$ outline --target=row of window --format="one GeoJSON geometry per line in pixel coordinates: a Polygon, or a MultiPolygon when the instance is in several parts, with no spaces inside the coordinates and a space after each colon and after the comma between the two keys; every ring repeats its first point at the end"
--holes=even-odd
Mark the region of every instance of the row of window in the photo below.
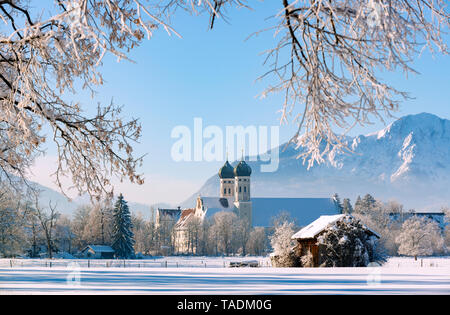
{"type": "MultiPolygon", "coordinates": [[[[239,181],[243,181],[246,182],[250,180],[247,178],[239,178],[239,181]]],[[[225,180],[222,182],[227,183],[234,183],[234,181],[230,180],[225,180]]]]}
{"type": "MultiPolygon", "coordinates": [[[[242,186],[239,186],[239,193],[243,192],[242,191],[242,186]]],[[[247,192],[246,186],[243,187],[244,194],[246,192],[247,192]]],[[[224,188],[224,194],[226,194],[227,192],[227,188],[224,188]]],[[[229,187],[228,190],[228,194],[231,194],[231,190],[229,187]]],[[[236,189],[237,191],[237,188],[236,189]]]]}

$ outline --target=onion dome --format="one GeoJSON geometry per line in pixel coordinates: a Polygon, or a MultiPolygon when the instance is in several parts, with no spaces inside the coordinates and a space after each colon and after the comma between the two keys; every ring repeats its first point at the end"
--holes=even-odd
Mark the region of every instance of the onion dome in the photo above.
{"type": "Polygon", "coordinates": [[[218,174],[220,178],[234,178],[234,172],[233,168],[229,163],[227,160],[226,162],[221,169],[220,167],[220,169],[218,174]]]}
{"type": "Polygon", "coordinates": [[[234,169],[234,175],[237,176],[250,176],[252,171],[249,165],[243,160],[241,160],[236,166],[234,169]]]}

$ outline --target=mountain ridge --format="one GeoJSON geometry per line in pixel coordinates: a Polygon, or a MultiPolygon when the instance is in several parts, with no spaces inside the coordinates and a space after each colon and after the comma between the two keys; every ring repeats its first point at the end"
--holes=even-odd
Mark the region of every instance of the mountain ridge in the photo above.
{"type": "MultiPolygon", "coordinates": [[[[349,197],[354,202],[357,196],[369,193],[382,201],[396,200],[404,204],[407,208],[419,210],[434,209],[450,205],[450,121],[429,113],[421,113],[402,117],[377,132],[346,138],[353,153],[336,155],[333,160],[328,160],[309,169],[296,157],[303,152],[302,147],[298,150],[291,145],[285,150],[280,150],[280,162],[278,170],[273,173],[260,173],[261,161],[247,163],[253,168],[252,181],[252,194],[256,197],[329,197],[337,192],[342,198],[349,197]]],[[[180,205],[188,207],[192,206],[197,195],[218,196],[219,182],[217,175],[212,175],[197,192],[180,205]]],[[[284,144],[278,148],[284,148],[284,144]]]]}

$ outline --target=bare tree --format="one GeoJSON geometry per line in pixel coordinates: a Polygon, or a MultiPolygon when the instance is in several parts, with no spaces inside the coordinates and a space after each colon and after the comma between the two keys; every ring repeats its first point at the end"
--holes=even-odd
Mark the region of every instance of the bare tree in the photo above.
{"type": "Polygon", "coordinates": [[[450,24],[450,17],[445,0],[422,0],[416,1],[406,0],[392,1],[370,0],[317,0],[313,1],[301,0],[281,0],[284,9],[278,13],[279,24],[273,27],[281,37],[276,47],[268,51],[267,63],[271,69],[264,77],[272,74],[279,82],[262,93],[282,92],[285,96],[281,120],[286,121],[292,117],[299,127],[291,141],[308,148],[301,155],[305,159],[309,156],[309,166],[324,161],[324,156],[331,158],[348,147],[344,137],[338,131],[344,134],[356,124],[363,125],[368,124],[370,115],[382,120],[382,114],[392,115],[399,105],[400,101],[408,97],[406,93],[399,91],[381,79],[380,71],[400,70],[407,74],[416,72],[411,66],[414,58],[425,48],[445,54],[450,52],[444,42],[443,33],[450,24]],[[302,106],[300,110],[295,111],[297,104],[302,106]]]}
{"type": "Polygon", "coordinates": [[[446,206],[448,207],[442,207],[441,210],[445,215],[444,220],[445,227],[444,230],[444,242],[446,249],[447,252],[450,252],[450,207],[446,206]]]}
{"type": "Polygon", "coordinates": [[[24,248],[26,245],[26,234],[24,228],[28,214],[27,208],[23,206],[21,202],[19,201],[21,197],[16,194],[11,190],[5,187],[0,187],[0,256],[9,257],[23,253],[24,248]]]}
{"type": "Polygon", "coordinates": [[[397,236],[396,241],[399,245],[398,253],[402,255],[414,256],[415,260],[417,260],[417,256],[426,255],[432,255],[437,247],[442,247],[444,244],[444,240],[441,234],[440,228],[436,222],[422,217],[414,216],[403,222],[400,234],[397,236]]]}
{"type": "Polygon", "coordinates": [[[217,250],[226,255],[232,254],[232,249],[233,233],[238,219],[235,213],[226,211],[222,211],[214,214],[214,223],[210,230],[212,234],[216,240],[217,244],[217,250]]]}
{"type": "Polygon", "coordinates": [[[251,224],[249,224],[248,220],[244,218],[239,218],[236,222],[234,226],[234,233],[233,231],[234,241],[235,245],[234,252],[241,252],[241,254],[245,256],[248,252],[247,248],[247,244],[249,240],[251,231],[251,224]]]}
{"type": "Polygon", "coordinates": [[[267,249],[267,245],[268,241],[265,229],[262,227],[255,227],[250,233],[247,245],[248,252],[252,255],[262,255],[267,249]]]}
{"type": "Polygon", "coordinates": [[[53,234],[59,214],[56,210],[56,204],[54,207],[49,201],[49,213],[42,208],[36,200],[34,214],[39,222],[45,237],[46,241],[48,256],[51,259],[53,256],[53,250],[55,249],[54,234],[53,234]]]}
{"type": "Polygon", "coordinates": [[[110,244],[111,240],[112,230],[112,206],[110,201],[100,201],[93,204],[89,206],[89,216],[86,223],[84,227],[83,234],[84,239],[87,243],[94,244],[104,244],[102,245],[110,244]]]}
{"type": "MultiPolygon", "coordinates": [[[[141,136],[141,128],[136,118],[126,121],[120,118],[121,108],[114,105],[98,106],[94,114],[87,114],[87,109],[79,104],[65,100],[61,95],[76,92],[75,84],[94,92],[94,87],[104,83],[99,68],[105,55],[112,54],[120,60],[127,59],[127,53],[145,38],[149,39],[158,28],[163,29],[169,34],[179,35],[169,24],[177,11],[183,10],[196,14],[207,13],[210,27],[232,7],[246,7],[244,0],[152,0],[58,0],[42,14],[25,0],[2,0],[0,4],[0,17],[5,24],[0,37],[0,172],[14,185],[14,175],[23,179],[26,170],[37,156],[44,150],[42,144],[50,137],[57,146],[58,163],[55,174],[58,185],[62,188],[61,176],[71,175],[74,187],[95,197],[112,192],[111,174],[138,184],[143,183],[142,175],[136,173],[143,157],[134,157],[132,144],[141,136]],[[48,138],[43,132],[44,128],[50,128],[53,134],[48,138]]],[[[275,92],[285,93],[281,122],[287,121],[291,118],[300,126],[292,141],[307,148],[303,158],[310,157],[309,164],[323,161],[325,155],[332,157],[346,147],[345,139],[336,132],[336,128],[346,131],[355,124],[368,124],[370,114],[381,119],[383,113],[390,115],[407,95],[381,80],[377,71],[399,69],[407,73],[415,72],[410,65],[416,55],[425,48],[447,54],[448,50],[442,37],[450,22],[446,0],[402,0],[396,1],[360,0],[280,0],[280,11],[274,12],[276,23],[268,29],[280,36],[278,45],[268,51],[267,63],[269,70],[263,77],[274,75],[279,83],[268,87],[263,96],[275,92]],[[301,105],[303,109],[295,112],[296,105],[301,105]]]]}
{"type": "Polygon", "coordinates": [[[386,204],[383,204],[379,201],[373,199],[373,201],[368,203],[362,200],[370,200],[365,198],[360,201],[358,208],[355,205],[355,212],[351,214],[357,219],[358,219],[365,225],[380,235],[380,239],[377,241],[377,245],[375,249],[375,253],[379,259],[387,255],[396,255],[398,250],[398,244],[395,240],[400,232],[401,226],[401,220],[395,220],[393,215],[401,216],[403,212],[403,205],[395,201],[390,201],[386,204]]]}
{"type": "Polygon", "coordinates": [[[79,249],[83,249],[90,241],[88,235],[86,235],[88,225],[90,221],[91,213],[92,210],[90,206],[84,205],[77,208],[75,212],[71,221],[71,229],[74,234],[74,238],[73,243],[75,248],[79,249]]]}
{"type": "Polygon", "coordinates": [[[186,234],[187,236],[185,241],[187,250],[190,254],[197,254],[198,252],[200,242],[202,227],[202,221],[199,217],[193,216],[187,221],[186,226],[186,234]]]}

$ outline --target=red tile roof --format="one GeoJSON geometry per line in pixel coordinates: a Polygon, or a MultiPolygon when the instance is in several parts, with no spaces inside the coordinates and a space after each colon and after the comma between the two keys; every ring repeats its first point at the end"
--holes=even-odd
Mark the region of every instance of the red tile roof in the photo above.
{"type": "Polygon", "coordinates": [[[194,215],[195,211],[195,209],[191,208],[192,209],[188,209],[182,210],[180,218],[176,224],[176,227],[183,227],[188,221],[190,217],[194,215]]]}

